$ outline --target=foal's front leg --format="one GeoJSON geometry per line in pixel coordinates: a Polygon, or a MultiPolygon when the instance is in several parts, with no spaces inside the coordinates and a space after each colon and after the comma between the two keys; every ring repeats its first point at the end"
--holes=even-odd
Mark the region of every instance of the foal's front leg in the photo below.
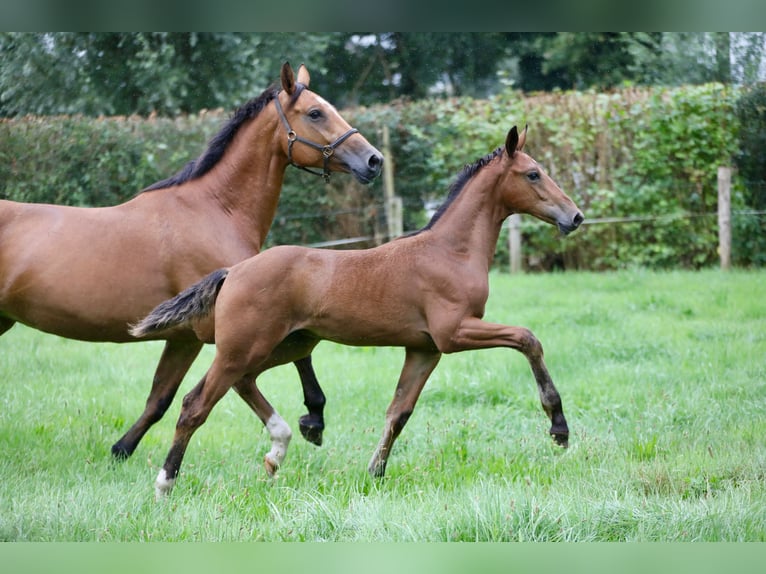
{"type": "Polygon", "coordinates": [[[368,470],[371,475],[377,477],[384,477],[387,461],[393,444],[405,425],[413,411],[420,394],[428,378],[438,364],[442,353],[430,351],[418,351],[407,348],[405,361],[393,399],[387,410],[385,425],[382,437],[369,463],[368,470]]]}
{"type": "Polygon", "coordinates": [[[564,415],[560,396],[554,385],[543,359],[543,347],[531,331],[525,328],[489,323],[474,317],[470,317],[463,320],[449,342],[449,352],[499,347],[508,347],[517,350],[526,356],[536,380],[542,407],[552,423],[550,432],[556,443],[563,447],[568,447],[569,429],[564,415]]]}

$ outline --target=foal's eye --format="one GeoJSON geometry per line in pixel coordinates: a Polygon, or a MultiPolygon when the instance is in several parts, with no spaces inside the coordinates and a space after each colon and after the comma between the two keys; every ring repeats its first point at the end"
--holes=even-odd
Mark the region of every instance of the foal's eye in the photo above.
{"type": "Polygon", "coordinates": [[[540,180],[540,173],[537,171],[531,171],[527,173],[527,177],[529,181],[534,182],[536,182],[540,180]]]}
{"type": "Polygon", "coordinates": [[[323,115],[321,111],[317,109],[312,109],[307,114],[311,120],[318,120],[323,117],[323,115]]]}

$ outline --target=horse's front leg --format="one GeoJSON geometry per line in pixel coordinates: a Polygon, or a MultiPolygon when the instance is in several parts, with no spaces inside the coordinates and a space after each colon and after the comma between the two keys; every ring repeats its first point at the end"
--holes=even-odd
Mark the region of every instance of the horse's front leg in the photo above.
{"type": "Polygon", "coordinates": [[[463,319],[448,343],[449,352],[499,347],[509,347],[521,352],[528,360],[537,384],[542,407],[552,423],[550,432],[556,443],[563,447],[568,447],[569,429],[564,415],[560,396],[553,383],[544,361],[542,345],[529,329],[490,323],[474,317],[463,319]]]}
{"type": "Polygon", "coordinates": [[[301,380],[304,397],[304,404],[309,412],[299,418],[299,426],[302,436],[308,441],[318,446],[322,445],[323,431],[325,426],[323,412],[326,401],[325,396],[318,382],[312,364],[310,355],[294,362],[301,380]]]}
{"type": "Polygon", "coordinates": [[[170,405],[184,377],[203,346],[200,341],[182,341],[168,340],[154,375],[152,386],[146,402],[144,412],[126,433],[111,448],[112,455],[118,459],[126,459],[132,455],[144,435],[153,424],[160,420],[170,405]]]}
{"type": "Polygon", "coordinates": [[[419,351],[407,348],[405,362],[395,392],[394,397],[387,410],[383,435],[372,457],[368,467],[370,474],[376,477],[384,477],[387,461],[394,442],[401,432],[413,411],[420,394],[428,378],[438,363],[441,357],[441,353],[432,351],[419,351]]]}

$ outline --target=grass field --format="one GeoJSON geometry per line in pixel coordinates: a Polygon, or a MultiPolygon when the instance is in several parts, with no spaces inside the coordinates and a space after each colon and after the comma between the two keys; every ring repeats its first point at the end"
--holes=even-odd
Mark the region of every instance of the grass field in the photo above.
{"type": "MultiPolygon", "coordinates": [[[[373,480],[366,472],[404,356],[401,349],[348,348],[322,342],[313,361],[328,398],[325,444],[319,449],[300,439],[296,422],[304,410],[296,371],[290,365],[265,373],[259,386],[294,429],[295,436],[278,478],[268,479],[261,464],[269,442],[261,423],[233,393],[224,398],[191,442],[176,488],[165,502],[155,503],[152,484],[168,450],[180,405],[180,395],[161,422],[151,429],[130,461],[113,463],[108,449],[141,412],[161,343],[125,345],[91,344],[65,340],[17,326],[0,339],[0,539],[34,541],[319,540],[348,541],[766,541],[766,272],[699,272],[524,275],[493,274],[486,319],[529,327],[543,343],[548,367],[561,394],[572,434],[568,451],[553,445],[526,359],[514,351],[494,350],[445,356],[427,385],[413,415],[394,448],[385,480],[373,480]]],[[[179,391],[185,395],[210,364],[213,349],[207,347],[179,391]]]]}

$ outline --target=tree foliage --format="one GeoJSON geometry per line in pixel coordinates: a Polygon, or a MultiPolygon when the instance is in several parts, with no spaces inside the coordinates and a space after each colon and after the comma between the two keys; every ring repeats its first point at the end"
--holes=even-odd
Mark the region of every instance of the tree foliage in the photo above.
{"type": "Polygon", "coordinates": [[[316,89],[339,107],[389,102],[401,97],[412,99],[452,96],[488,97],[501,92],[507,84],[526,92],[577,89],[609,89],[625,85],[672,85],[704,83],[709,81],[752,83],[763,78],[765,33],[481,33],[465,32],[359,33],[0,33],[0,116],[68,114],[107,115],[150,114],[171,115],[221,107],[229,109],[261,90],[277,78],[282,61],[310,64],[316,89]]]}
{"type": "Polygon", "coordinates": [[[323,51],[330,38],[319,34],[263,34],[211,33],[60,33],[53,34],[1,33],[0,41],[0,115],[12,116],[28,114],[49,115],[67,113],[81,113],[89,115],[121,115],[157,113],[161,115],[171,115],[221,107],[230,108],[259,92],[278,77],[280,66],[287,51],[302,59],[323,51]]]}

